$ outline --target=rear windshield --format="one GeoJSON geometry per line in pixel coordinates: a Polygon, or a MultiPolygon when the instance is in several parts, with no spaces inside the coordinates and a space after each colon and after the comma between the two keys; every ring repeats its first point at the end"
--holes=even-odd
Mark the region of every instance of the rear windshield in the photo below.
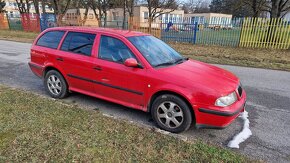
{"type": "Polygon", "coordinates": [[[48,32],[47,32],[40,37],[37,42],[36,45],[50,48],[54,49],[58,49],[57,48],[65,32],[63,31],[50,31],[48,32]]]}

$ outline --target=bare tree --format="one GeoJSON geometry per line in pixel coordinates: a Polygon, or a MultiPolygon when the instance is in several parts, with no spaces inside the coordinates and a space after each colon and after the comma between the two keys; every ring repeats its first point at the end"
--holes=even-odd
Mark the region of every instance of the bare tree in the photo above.
{"type": "Polygon", "coordinates": [[[185,14],[186,14],[190,13],[190,9],[188,5],[186,4],[188,3],[184,3],[182,6],[182,11],[183,9],[185,14]]]}
{"type": "Polygon", "coordinates": [[[265,10],[265,6],[267,3],[267,1],[265,0],[242,0],[242,5],[245,5],[250,7],[252,11],[252,17],[259,17],[261,13],[265,10]]]}
{"type": "Polygon", "coordinates": [[[6,4],[5,1],[0,0],[0,13],[1,13],[5,12],[4,8],[6,4]]]}
{"type": "Polygon", "coordinates": [[[290,0],[242,0],[244,4],[250,6],[252,10],[253,14],[252,16],[255,17],[259,17],[262,12],[269,12],[271,18],[277,18],[285,16],[290,10],[290,0]]]}
{"type": "Polygon", "coordinates": [[[16,2],[18,9],[20,13],[21,14],[25,13],[29,13],[30,5],[29,0],[24,0],[26,1],[22,0],[16,0],[16,2]]]}
{"type": "Polygon", "coordinates": [[[252,16],[250,17],[255,17],[259,16],[262,11],[263,13],[264,5],[266,0],[212,0],[211,4],[210,5],[210,11],[213,12],[220,13],[231,14],[234,16],[243,17],[252,16]]]}
{"type": "Polygon", "coordinates": [[[79,1],[74,1],[73,6],[75,6],[77,11],[78,19],[79,22],[78,22],[81,26],[85,25],[86,21],[87,21],[88,13],[90,7],[90,3],[89,5],[90,1],[88,0],[77,0],[79,1]],[[80,12],[81,7],[82,8],[86,9],[85,10],[83,19],[80,12]]]}
{"type": "Polygon", "coordinates": [[[209,3],[207,1],[203,0],[201,0],[201,1],[196,7],[194,12],[197,13],[206,13],[210,12],[209,3]]]}
{"type": "Polygon", "coordinates": [[[98,14],[96,10],[97,10],[97,4],[96,0],[90,0],[88,1],[90,6],[94,13],[95,17],[98,21],[99,27],[101,24],[101,15],[98,14]]]}
{"type": "Polygon", "coordinates": [[[178,8],[178,2],[175,0],[146,0],[147,4],[146,3],[148,10],[148,17],[149,29],[148,27],[149,32],[151,32],[152,22],[158,17],[163,15],[164,14],[170,13],[178,8]]]}
{"type": "Polygon", "coordinates": [[[136,2],[136,0],[126,0],[126,8],[129,15],[129,20],[130,24],[129,29],[131,30],[133,26],[132,26],[134,14],[134,6],[136,2]]]}
{"type": "Polygon", "coordinates": [[[126,8],[128,12],[130,17],[133,17],[134,15],[134,6],[136,2],[135,0],[126,0],[126,8]]]}
{"type": "Polygon", "coordinates": [[[46,12],[45,5],[46,7],[46,0],[41,0],[42,8],[42,13],[45,14],[46,12]]]}
{"type": "Polygon", "coordinates": [[[103,26],[102,23],[102,17],[104,21],[104,28],[107,24],[107,12],[112,6],[112,0],[89,0],[91,8],[93,9],[95,15],[98,20],[98,22],[99,26],[103,26]],[[95,11],[98,10],[98,13],[95,11]]]}
{"type": "Polygon", "coordinates": [[[290,0],[268,0],[265,6],[266,10],[265,11],[269,12],[271,17],[271,18],[275,18],[284,17],[290,10],[290,0]]]}
{"type": "Polygon", "coordinates": [[[210,12],[209,4],[208,1],[204,0],[189,0],[185,2],[184,7],[186,7],[187,10],[188,8],[188,12],[193,13],[205,13],[210,12]]]}
{"type": "Polygon", "coordinates": [[[69,7],[72,1],[70,0],[52,0],[52,6],[54,10],[54,12],[57,16],[57,25],[61,25],[62,18],[63,18],[69,7]]]}
{"type": "Polygon", "coordinates": [[[37,0],[32,0],[35,10],[35,13],[39,16],[40,15],[39,6],[39,1],[37,0]]]}

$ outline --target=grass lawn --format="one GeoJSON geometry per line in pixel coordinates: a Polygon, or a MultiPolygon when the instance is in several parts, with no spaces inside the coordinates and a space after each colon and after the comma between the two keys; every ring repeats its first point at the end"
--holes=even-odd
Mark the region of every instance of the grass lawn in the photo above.
{"type": "Polygon", "coordinates": [[[185,142],[181,140],[146,129],[142,128],[128,122],[105,117],[96,110],[90,110],[71,105],[65,104],[60,101],[42,97],[23,91],[9,88],[0,85],[0,162],[90,162],[88,161],[98,162],[181,162],[254,162],[232,151],[218,147],[206,144],[198,140],[194,142],[185,142]]]}
{"type": "Polygon", "coordinates": [[[0,39],[7,40],[16,41],[32,43],[37,36],[38,34],[39,33],[27,32],[15,30],[0,30],[0,39]]]}
{"type": "Polygon", "coordinates": [[[281,50],[265,49],[243,48],[222,47],[220,46],[206,46],[194,45],[186,43],[169,43],[171,46],[183,55],[194,59],[209,63],[233,65],[249,67],[254,67],[270,69],[275,69],[279,70],[290,71],[290,50],[281,50]]]}
{"type": "MultiPolygon", "coordinates": [[[[227,30],[219,30],[206,29],[198,31],[197,30],[196,43],[196,44],[209,45],[213,45],[232,46],[237,46],[239,43],[239,39],[240,31],[239,29],[227,30]]],[[[171,30],[167,32],[163,30],[161,36],[162,39],[166,41],[173,42],[177,41],[180,42],[193,42],[194,32],[193,30],[185,31],[180,31],[178,32],[171,30]]]]}
{"type": "MultiPolygon", "coordinates": [[[[249,67],[256,67],[261,68],[282,70],[286,71],[290,71],[290,50],[280,50],[266,49],[244,48],[238,48],[223,46],[217,46],[195,45],[188,43],[180,43],[170,42],[169,44],[179,52],[183,55],[194,59],[209,63],[220,64],[235,65],[249,67]]],[[[32,33],[20,31],[0,30],[0,39],[12,40],[16,41],[29,42],[33,41],[37,35],[37,33],[32,33]]]]}

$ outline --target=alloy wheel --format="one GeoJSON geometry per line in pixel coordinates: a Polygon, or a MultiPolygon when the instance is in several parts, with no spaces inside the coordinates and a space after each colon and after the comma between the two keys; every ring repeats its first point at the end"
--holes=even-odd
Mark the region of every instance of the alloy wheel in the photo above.
{"type": "Polygon", "coordinates": [[[157,115],[158,119],[161,123],[167,127],[172,128],[176,128],[180,126],[183,122],[184,118],[183,112],[179,105],[176,104],[176,103],[169,101],[165,101],[158,106],[157,111],[157,115]]]}
{"type": "Polygon", "coordinates": [[[50,75],[47,80],[47,85],[50,92],[55,95],[59,95],[60,94],[62,89],[62,85],[60,79],[55,75],[50,75]]]}

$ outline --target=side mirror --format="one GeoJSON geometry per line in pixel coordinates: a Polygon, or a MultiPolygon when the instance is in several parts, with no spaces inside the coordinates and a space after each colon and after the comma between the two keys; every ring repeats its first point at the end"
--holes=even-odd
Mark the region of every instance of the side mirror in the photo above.
{"type": "Polygon", "coordinates": [[[133,58],[129,58],[125,60],[124,65],[128,67],[140,67],[140,66],[137,61],[137,60],[133,58]]]}

